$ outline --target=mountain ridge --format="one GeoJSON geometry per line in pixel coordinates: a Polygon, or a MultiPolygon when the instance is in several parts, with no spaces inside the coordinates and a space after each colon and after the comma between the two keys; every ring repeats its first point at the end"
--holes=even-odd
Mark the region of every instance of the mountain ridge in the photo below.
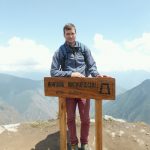
{"type": "MultiPolygon", "coordinates": [[[[11,109],[15,110],[16,114],[19,114],[20,122],[23,121],[43,120],[48,119],[56,118],[56,115],[58,111],[56,98],[52,97],[45,97],[44,94],[44,82],[42,81],[35,81],[35,80],[18,77],[4,74],[0,74],[0,99],[7,104],[7,108],[9,106],[10,113],[11,113],[11,109]]],[[[18,118],[16,121],[15,118],[15,113],[12,113],[11,117],[15,119],[13,120],[12,118],[12,123],[18,122],[18,118]]],[[[1,115],[4,120],[2,122],[2,118],[0,124],[5,120],[3,116],[5,115],[4,112],[1,112],[1,115]]],[[[6,122],[7,124],[7,119],[6,122]]]]}
{"type": "Polygon", "coordinates": [[[150,91],[149,93],[150,85],[150,79],[146,79],[146,80],[142,82],[142,83],[135,87],[118,96],[117,95],[116,101],[112,102],[108,102],[108,103],[104,105],[103,110],[104,108],[104,114],[110,115],[115,117],[124,119],[128,121],[143,121],[147,123],[150,123],[150,116],[148,115],[150,112],[150,91]]]}

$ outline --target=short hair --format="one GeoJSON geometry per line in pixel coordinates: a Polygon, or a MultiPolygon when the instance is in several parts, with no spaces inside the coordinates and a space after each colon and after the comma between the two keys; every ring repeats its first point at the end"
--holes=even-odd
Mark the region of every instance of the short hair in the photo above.
{"type": "Polygon", "coordinates": [[[72,30],[70,29],[74,28],[76,33],[76,28],[74,24],[70,23],[69,23],[65,25],[63,29],[64,34],[65,34],[65,30],[72,30]]]}

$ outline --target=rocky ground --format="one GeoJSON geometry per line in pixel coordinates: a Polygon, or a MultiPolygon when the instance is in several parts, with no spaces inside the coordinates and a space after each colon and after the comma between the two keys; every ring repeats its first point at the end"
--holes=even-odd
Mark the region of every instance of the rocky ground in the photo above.
{"type": "MultiPolygon", "coordinates": [[[[0,126],[0,150],[59,150],[59,131],[58,120],[50,120],[52,121],[38,122],[26,123],[22,124],[18,124],[10,126],[0,126]]],[[[103,122],[103,150],[150,150],[150,126],[144,123],[128,123],[121,120],[115,120],[111,118],[106,117],[103,122]]],[[[94,139],[95,131],[95,125],[93,121],[91,121],[89,143],[91,150],[95,150],[95,137],[94,139]]],[[[77,122],[78,134],[79,132],[80,123],[78,120],[77,122]]]]}

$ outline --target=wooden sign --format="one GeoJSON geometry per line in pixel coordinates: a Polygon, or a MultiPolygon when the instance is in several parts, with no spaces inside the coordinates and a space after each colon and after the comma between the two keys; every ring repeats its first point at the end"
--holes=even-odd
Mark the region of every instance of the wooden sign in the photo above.
{"type": "Polygon", "coordinates": [[[61,97],[80,98],[86,98],[91,99],[89,98],[98,99],[109,99],[114,100],[115,98],[115,79],[113,78],[104,77],[102,78],[93,78],[87,77],[83,78],[69,77],[46,77],[44,78],[45,94],[47,96],[54,96],[61,97]]]}
{"type": "Polygon", "coordinates": [[[104,77],[100,78],[92,78],[88,77],[84,78],[68,77],[45,77],[44,80],[44,85],[45,95],[48,96],[55,96],[59,97],[59,114],[60,136],[60,150],[67,150],[67,144],[66,123],[66,99],[67,97],[72,98],[84,98],[91,99],[91,98],[95,99],[95,149],[98,150],[103,150],[103,145],[102,118],[102,101],[103,99],[114,100],[115,98],[115,79],[113,78],[104,77]]]}

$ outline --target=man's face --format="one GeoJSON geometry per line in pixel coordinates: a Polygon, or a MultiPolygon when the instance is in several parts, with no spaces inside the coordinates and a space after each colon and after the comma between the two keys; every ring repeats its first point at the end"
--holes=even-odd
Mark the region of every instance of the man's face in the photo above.
{"type": "Polygon", "coordinates": [[[74,44],[74,43],[76,39],[76,33],[74,28],[69,29],[71,30],[65,30],[64,36],[67,43],[68,42],[70,44],[74,44]]]}

